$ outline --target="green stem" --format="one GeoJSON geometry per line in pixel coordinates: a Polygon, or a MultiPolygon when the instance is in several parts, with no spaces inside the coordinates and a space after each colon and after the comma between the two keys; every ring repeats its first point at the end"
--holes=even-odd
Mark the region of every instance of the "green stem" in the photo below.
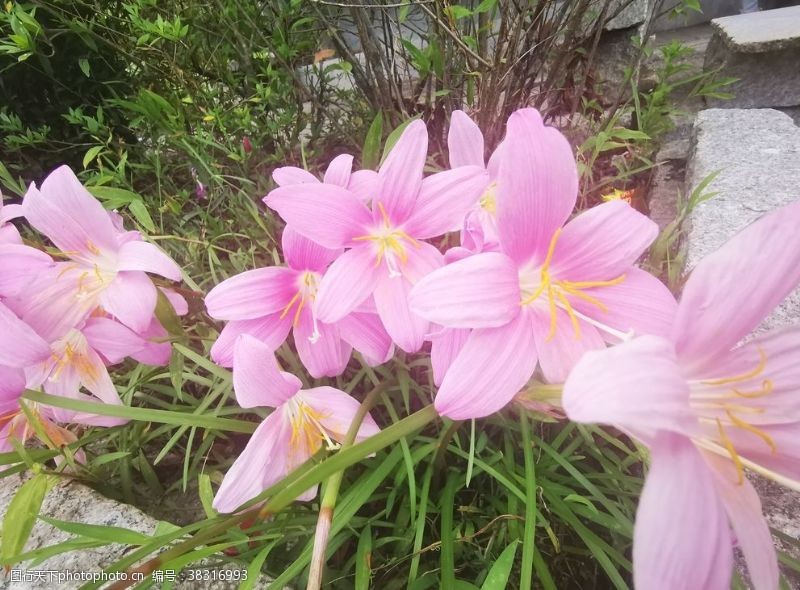
{"type": "Polygon", "coordinates": [[[533,458],[532,442],[529,422],[526,414],[521,411],[520,416],[525,472],[526,495],[525,510],[525,519],[521,573],[520,574],[520,590],[530,590],[532,582],[533,566],[535,547],[535,531],[537,511],[536,502],[536,483],[535,466],[533,458]]]}
{"type": "MultiPolygon", "coordinates": [[[[343,470],[333,474],[326,482],[317,523],[307,586],[307,590],[320,590],[322,582],[322,576],[325,560],[325,552],[327,547],[333,515],[344,473],[343,470]]],[[[352,446],[363,421],[381,393],[386,389],[387,384],[383,383],[375,387],[369,392],[356,412],[342,443],[341,449],[343,450],[352,446]]]]}

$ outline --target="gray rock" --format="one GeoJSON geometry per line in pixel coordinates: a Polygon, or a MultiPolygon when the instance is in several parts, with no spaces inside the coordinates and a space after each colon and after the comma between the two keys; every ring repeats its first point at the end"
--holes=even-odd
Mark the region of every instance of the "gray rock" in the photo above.
{"type": "Polygon", "coordinates": [[[630,28],[644,23],[648,16],[648,14],[652,8],[655,0],[617,0],[612,4],[610,14],[619,11],[613,18],[606,23],[605,30],[609,31],[630,28]]]}
{"type": "Polygon", "coordinates": [[[740,79],[725,90],[734,94],[734,99],[723,101],[711,100],[708,104],[729,108],[788,107],[800,105],[800,30],[800,6],[792,7],[713,19],[714,34],[706,52],[705,67],[706,71],[719,70],[721,75],[740,79]]]}
{"type": "MultiPolygon", "coordinates": [[[[653,31],[666,31],[684,28],[708,22],[713,19],[720,17],[737,14],[741,11],[742,5],[741,0],[700,0],[701,12],[687,10],[680,14],[674,14],[669,11],[665,14],[660,15],[653,24],[653,31]]],[[[663,2],[658,11],[662,11],[666,8],[678,4],[678,2],[668,0],[663,2]]]]}
{"type": "MultiPolygon", "coordinates": [[[[693,267],[704,257],[718,248],[736,233],[768,212],[800,198],[800,130],[788,115],[771,109],[746,110],[734,109],[708,109],[697,114],[686,181],[688,190],[695,187],[710,173],[721,171],[708,189],[720,193],[696,208],[691,217],[687,245],[688,267],[693,267]]],[[[800,539],[800,495],[760,477],[749,474],[761,497],[764,514],[772,527],[795,539],[800,539]]],[[[762,324],[757,332],[800,323],[800,289],[796,289],[762,324]]],[[[775,539],[778,546],[791,552],[792,548],[775,539]]],[[[798,582],[789,575],[792,584],[798,582]]]]}

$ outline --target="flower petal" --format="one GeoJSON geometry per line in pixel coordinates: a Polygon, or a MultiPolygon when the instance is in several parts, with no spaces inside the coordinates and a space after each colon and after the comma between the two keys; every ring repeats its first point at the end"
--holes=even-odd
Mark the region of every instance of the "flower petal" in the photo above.
{"type": "Polygon", "coordinates": [[[234,360],[234,350],[236,341],[240,335],[245,334],[253,337],[262,342],[271,350],[277,350],[286,339],[291,328],[293,319],[291,314],[281,318],[281,313],[275,313],[260,318],[245,320],[236,320],[228,322],[219,335],[210,351],[210,356],[215,363],[225,367],[232,367],[234,360]]]}
{"type": "Polygon", "coordinates": [[[371,363],[380,364],[390,359],[393,351],[392,341],[385,329],[378,315],[373,313],[353,312],[340,320],[336,324],[343,339],[359,352],[371,363]]]}
{"type": "Polygon", "coordinates": [[[0,415],[6,415],[19,410],[19,405],[18,401],[20,396],[24,390],[26,385],[25,373],[20,369],[13,368],[6,366],[0,365],[0,415]]]}
{"type": "MultiPolygon", "coordinates": [[[[649,334],[668,338],[677,312],[677,301],[667,287],[658,279],[645,271],[631,266],[625,273],[625,279],[619,284],[582,290],[584,294],[591,297],[605,307],[601,308],[578,297],[568,296],[573,307],[586,316],[619,332],[637,335],[649,334]]],[[[606,331],[601,330],[601,335],[609,342],[616,343],[620,339],[606,331]]]]}
{"type": "Polygon", "coordinates": [[[364,169],[353,172],[350,176],[349,182],[347,187],[358,199],[361,203],[369,204],[377,193],[378,185],[378,175],[377,171],[364,169]]]}
{"type": "Polygon", "coordinates": [[[141,271],[126,271],[117,273],[115,279],[100,293],[100,300],[104,308],[121,322],[136,332],[143,332],[149,325],[155,310],[157,299],[157,291],[150,277],[141,271]]]}
{"type": "Polygon", "coordinates": [[[15,368],[23,368],[40,362],[48,358],[51,353],[49,345],[29,326],[4,305],[0,303],[0,340],[0,365],[15,368]]]}
{"type": "Polygon", "coordinates": [[[429,329],[429,322],[410,310],[408,298],[411,287],[410,281],[404,276],[391,277],[387,275],[382,275],[379,280],[374,293],[375,301],[378,313],[387,332],[398,347],[409,353],[417,352],[423,345],[425,336],[429,329]]]}
{"type": "Polygon", "coordinates": [[[333,262],[324,275],[320,283],[315,304],[318,319],[324,322],[333,323],[341,319],[352,311],[370,296],[378,283],[379,271],[375,266],[375,256],[370,245],[362,245],[347,251],[333,262]]]}
{"type": "Polygon", "coordinates": [[[476,329],[471,332],[464,346],[447,371],[435,399],[435,407],[440,414],[454,420],[483,417],[499,410],[507,404],[531,378],[537,362],[532,326],[528,314],[518,314],[512,321],[501,327],[476,329]]]}
{"type": "Polygon", "coordinates": [[[566,224],[557,241],[552,263],[552,273],[560,279],[578,281],[610,280],[626,272],[637,260],[658,235],[658,225],[621,200],[607,202],[592,208],[579,215],[566,224]]]}
{"type": "Polygon", "coordinates": [[[181,281],[181,269],[171,258],[155,245],[142,241],[128,241],[120,247],[117,268],[122,271],[143,271],[153,273],[175,281],[181,281]]]}
{"type": "Polygon", "coordinates": [[[451,168],[466,166],[476,166],[485,167],[484,144],[484,138],[479,128],[465,112],[460,110],[452,111],[447,140],[450,164],[451,168]]]}
{"type": "Polygon", "coordinates": [[[556,329],[550,338],[551,326],[551,314],[542,310],[530,310],[534,324],[536,346],[540,365],[546,381],[553,383],[563,383],[573,367],[586,352],[605,348],[605,343],[595,327],[580,319],[576,319],[580,331],[577,335],[567,313],[559,308],[556,312],[556,329]]]}
{"type": "Polygon", "coordinates": [[[656,430],[669,430],[678,432],[691,433],[696,423],[689,404],[689,387],[681,375],[672,345],[666,340],[653,336],[642,336],[607,349],[585,353],[566,379],[563,392],[563,406],[570,420],[583,423],[599,423],[624,427],[644,439],[651,438],[656,430]]]}
{"type": "Polygon", "coordinates": [[[319,183],[320,181],[311,173],[301,168],[290,166],[275,168],[271,176],[278,186],[288,186],[306,183],[319,183]]]}
{"type": "Polygon", "coordinates": [[[321,246],[298,233],[291,226],[286,226],[282,234],[282,252],[288,266],[293,269],[300,271],[307,271],[321,272],[342,253],[342,249],[331,249],[321,246]]]}
{"type": "Polygon", "coordinates": [[[0,244],[0,267],[2,271],[0,275],[0,297],[14,297],[18,295],[41,273],[54,264],[51,258],[43,252],[35,248],[20,244],[0,244]]]}
{"type": "Polygon", "coordinates": [[[497,219],[499,237],[503,251],[520,264],[536,257],[543,260],[554,232],[563,225],[572,211],[576,201],[578,186],[578,175],[572,148],[562,134],[552,127],[545,127],[539,114],[535,109],[527,108],[514,112],[508,120],[506,139],[503,144],[498,180],[497,219]]]}
{"type": "Polygon", "coordinates": [[[430,321],[452,328],[482,328],[503,326],[520,313],[520,292],[517,266],[510,258],[500,253],[483,253],[468,257],[443,267],[420,279],[411,292],[409,303],[414,313],[430,321]]]}
{"type": "Polygon", "coordinates": [[[353,238],[368,233],[364,228],[371,223],[372,217],[368,209],[353,193],[336,185],[319,183],[305,183],[273,189],[264,199],[266,205],[277,212],[286,223],[294,228],[297,232],[327,248],[340,248],[349,244],[353,238]]]}
{"type": "Polygon", "coordinates": [[[740,481],[736,469],[729,460],[710,453],[704,453],[705,459],[713,467],[716,488],[726,510],[729,521],[733,528],[738,544],[744,555],[754,590],[773,590],[779,587],[780,576],[777,558],[771,532],[762,512],[762,505],[758,494],[746,477],[740,481]]]}
{"type": "Polygon", "coordinates": [[[61,251],[93,258],[97,256],[96,249],[113,252],[117,250],[116,230],[108,214],[101,204],[83,186],[68,166],[61,166],[51,173],[43,182],[40,191],[33,184],[24,196],[22,205],[25,218],[36,229],[46,235],[61,251]]]}
{"type": "Polygon", "coordinates": [[[299,271],[283,267],[266,267],[244,272],[229,278],[216,286],[207,294],[205,301],[208,312],[215,319],[238,320],[254,319],[281,311],[287,306],[298,291],[297,280],[299,271]]]}
{"type": "Polygon", "coordinates": [[[246,408],[261,406],[278,407],[293,396],[300,388],[302,384],[298,378],[279,369],[274,353],[269,347],[262,342],[244,333],[237,340],[234,353],[233,384],[237,402],[241,407],[246,408]]]}
{"type": "Polygon", "coordinates": [[[764,216],[740,232],[718,250],[700,261],[694,269],[683,290],[673,331],[673,336],[679,356],[689,370],[698,370],[711,364],[714,358],[728,351],[763,320],[800,282],[800,232],[796,230],[800,225],[800,200],[764,216]]]}
{"type": "Polygon", "coordinates": [[[663,433],[656,438],[652,450],[652,462],[639,503],[635,524],[633,554],[635,587],[656,590],[674,590],[680,588],[700,588],[710,590],[724,590],[729,588],[733,564],[732,540],[724,508],[716,492],[713,474],[697,450],[686,438],[669,433],[663,433]]]}
{"type": "Polygon", "coordinates": [[[91,317],[86,323],[81,330],[90,347],[102,355],[112,365],[121,362],[126,357],[134,355],[143,349],[147,343],[142,337],[120,323],[109,318],[101,317],[91,317]]]}
{"type": "Polygon", "coordinates": [[[353,156],[349,154],[341,154],[333,159],[330,163],[325,173],[323,182],[336,185],[344,188],[348,188],[352,170],[353,156]]]}
{"type": "Polygon", "coordinates": [[[470,331],[469,329],[445,328],[444,329],[430,336],[431,344],[431,351],[430,356],[434,383],[437,387],[440,386],[451,365],[463,348],[467,341],[470,331]]]}
{"type": "Polygon", "coordinates": [[[413,120],[406,128],[379,169],[379,184],[377,193],[373,200],[373,211],[378,216],[380,205],[384,208],[392,222],[398,225],[407,220],[413,211],[422,182],[423,170],[427,155],[428,134],[424,123],[420,120],[413,120]]]}
{"type": "Polygon", "coordinates": [[[413,212],[405,225],[406,231],[416,238],[425,239],[436,237],[461,228],[465,216],[476,204],[489,183],[489,177],[483,168],[472,166],[465,166],[456,169],[437,173],[425,178],[422,183],[413,212]]]}
{"type": "Polygon", "coordinates": [[[343,373],[348,363],[352,350],[351,346],[342,340],[337,324],[328,324],[317,322],[315,333],[311,310],[306,307],[299,317],[293,331],[295,346],[302,363],[312,377],[317,378],[338,376],[343,373]]]}
{"type": "MultiPolygon", "coordinates": [[[[319,422],[334,440],[342,442],[351,424],[360,405],[358,401],[341,390],[326,386],[322,386],[301,391],[296,398],[309,406],[320,415],[319,422]]],[[[380,429],[368,412],[364,418],[356,436],[356,441],[359,442],[378,433],[380,429]]]]}

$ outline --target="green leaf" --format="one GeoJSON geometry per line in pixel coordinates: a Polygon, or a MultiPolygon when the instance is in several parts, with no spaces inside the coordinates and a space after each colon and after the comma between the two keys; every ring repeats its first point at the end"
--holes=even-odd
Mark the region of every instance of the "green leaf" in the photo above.
{"type": "Polygon", "coordinates": [[[214,496],[209,475],[205,473],[201,473],[198,477],[198,492],[204,510],[208,518],[214,518],[217,514],[212,505],[214,496]]]}
{"type": "Polygon", "coordinates": [[[508,581],[514,561],[519,541],[515,541],[507,546],[492,566],[485,580],[481,587],[481,590],[504,590],[508,585],[508,581]]]}
{"type": "Polygon", "coordinates": [[[369,590],[369,586],[371,575],[372,530],[368,523],[360,533],[357,549],[355,569],[355,582],[354,584],[355,590],[369,590]]]}
{"type": "Polygon", "coordinates": [[[0,562],[6,566],[14,565],[13,558],[21,553],[30,535],[49,487],[49,477],[40,473],[34,476],[23,484],[10,502],[3,520],[2,537],[0,541],[0,562]]]}
{"type": "Polygon", "coordinates": [[[379,111],[376,115],[371,124],[367,133],[362,151],[362,168],[373,169],[379,164],[380,145],[382,136],[383,120],[382,113],[379,111]]]}
{"type": "Polygon", "coordinates": [[[156,232],[156,227],[142,199],[138,199],[131,202],[128,207],[130,212],[139,224],[149,232],[156,232]]]}
{"type": "Polygon", "coordinates": [[[87,151],[83,159],[83,167],[85,170],[88,166],[98,155],[106,146],[100,145],[98,146],[94,146],[87,151]]]}
{"type": "Polygon", "coordinates": [[[471,17],[473,14],[472,10],[463,6],[453,5],[447,8],[452,18],[458,20],[458,19],[471,17]]]}
{"type": "Polygon", "coordinates": [[[474,13],[482,13],[487,12],[494,8],[498,0],[483,0],[475,9],[474,13]]]}
{"type": "Polygon", "coordinates": [[[81,57],[78,61],[79,66],[84,75],[88,78],[90,77],[90,65],[87,59],[81,57]]]}
{"type": "Polygon", "coordinates": [[[120,527],[88,524],[64,521],[47,517],[40,517],[40,519],[65,532],[109,543],[118,543],[130,545],[142,545],[150,541],[150,537],[141,533],[120,527]]]}

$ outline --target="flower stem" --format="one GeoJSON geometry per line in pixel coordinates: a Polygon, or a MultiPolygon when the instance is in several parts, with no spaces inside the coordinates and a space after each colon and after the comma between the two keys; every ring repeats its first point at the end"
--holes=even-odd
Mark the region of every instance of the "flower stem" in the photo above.
{"type": "Polygon", "coordinates": [[[520,412],[520,421],[525,471],[525,486],[526,494],[522,565],[520,575],[520,590],[530,590],[532,582],[534,554],[535,550],[535,531],[537,511],[536,504],[536,481],[535,468],[529,420],[525,412],[520,412]]]}
{"type": "MultiPolygon", "coordinates": [[[[315,533],[314,543],[307,585],[307,590],[319,590],[321,586],[326,551],[335,507],[344,471],[344,470],[335,473],[328,479],[325,485],[315,533]]],[[[367,395],[355,414],[352,422],[343,440],[341,450],[352,446],[364,419],[376,401],[378,397],[386,388],[385,382],[373,388],[367,395]]]]}

